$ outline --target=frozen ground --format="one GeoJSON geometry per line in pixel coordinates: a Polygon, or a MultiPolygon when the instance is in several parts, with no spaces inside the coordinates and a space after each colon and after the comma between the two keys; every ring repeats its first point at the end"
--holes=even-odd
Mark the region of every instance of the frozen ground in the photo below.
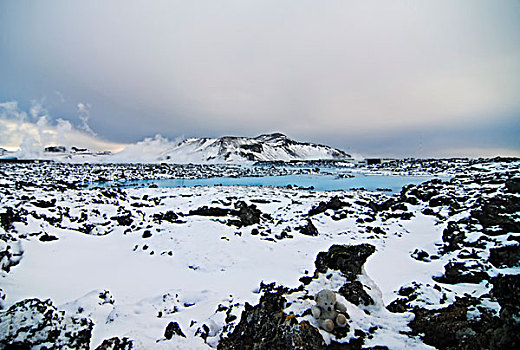
{"type": "MultiPolygon", "coordinates": [[[[49,299],[57,310],[64,311],[67,322],[85,317],[93,322],[90,345],[93,350],[107,338],[131,338],[135,349],[165,348],[204,349],[215,347],[237,327],[246,303],[256,305],[264,291],[260,285],[272,283],[295,290],[286,294],[285,313],[316,327],[318,323],[306,312],[314,303],[311,297],[324,287],[338,292],[349,280],[341,271],[315,272],[318,252],[326,252],[333,244],[348,245],[370,244],[376,248],[356,278],[372,301],[368,306],[337,295],[348,307],[350,331],[341,337],[319,330],[326,344],[362,338],[365,347],[380,345],[393,349],[431,348],[407,325],[414,319],[413,306],[429,309],[445,307],[464,295],[475,297],[491,314],[498,315],[501,306],[489,293],[493,286],[489,280],[500,273],[518,275],[518,263],[495,266],[489,262],[490,250],[505,246],[516,246],[518,211],[514,209],[506,232],[484,236],[485,225],[477,223],[471,228],[462,228],[466,241],[481,242],[468,248],[477,270],[486,273],[485,279],[461,282],[440,279],[449,263],[468,262],[461,254],[467,247],[449,239],[445,234],[449,221],[462,223],[472,216],[478,201],[504,194],[513,202],[518,202],[518,194],[509,194],[504,182],[518,175],[518,162],[488,162],[474,169],[464,169],[455,180],[414,187],[393,196],[363,191],[318,192],[292,188],[248,187],[142,188],[109,189],[76,187],[80,174],[68,168],[49,172],[49,164],[33,164],[29,166],[3,165],[0,183],[2,223],[0,244],[2,272],[0,284],[4,314],[0,313],[0,347],[14,341],[22,341],[25,333],[12,336],[21,320],[4,312],[17,303],[28,298],[49,299]],[[404,301],[406,311],[398,312],[386,307],[403,295],[402,288],[412,286],[417,297],[404,301]],[[184,335],[165,335],[165,329],[175,321],[184,335]],[[503,180],[474,182],[475,177],[503,180]],[[338,200],[340,204],[315,209],[338,200]]],[[[114,175],[122,170],[122,166],[113,166],[114,175]]],[[[104,164],[103,173],[110,173],[110,166],[104,164]]]]}

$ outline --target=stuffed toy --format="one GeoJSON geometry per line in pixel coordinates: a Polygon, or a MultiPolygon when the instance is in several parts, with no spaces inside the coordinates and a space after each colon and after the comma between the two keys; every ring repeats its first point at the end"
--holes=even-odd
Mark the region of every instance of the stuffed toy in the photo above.
{"type": "Polygon", "coordinates": [[[347,313],[347,309],[345,305],[337,301],[336,300],[336,295],[332,290],[324,289],[315,296],[316,305],[311,308],[312,314],[319,324],[321,328],[329,332],[333,330],[335,326],[342,327],[346,327],[347,319],[345,315],[347,313]]]}

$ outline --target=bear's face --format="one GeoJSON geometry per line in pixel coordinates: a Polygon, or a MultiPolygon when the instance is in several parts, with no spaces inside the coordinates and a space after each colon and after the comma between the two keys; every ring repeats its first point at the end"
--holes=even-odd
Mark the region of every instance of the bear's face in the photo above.
{"type": "Polygon", "coordinates": [[[318,306],[327,312],[332,312],[334,309],[336,302],[336,296],[334,292],[325,289],[321,291],[317,294],[315,299],[318,306]]]}

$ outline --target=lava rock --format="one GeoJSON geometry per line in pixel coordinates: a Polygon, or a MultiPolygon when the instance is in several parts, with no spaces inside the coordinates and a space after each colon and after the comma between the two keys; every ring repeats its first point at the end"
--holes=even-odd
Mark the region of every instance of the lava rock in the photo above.
{"type": "Polygon", "coordinates": [[[361,269],[367,258],[375,252],[375,247],[369,244],[362,244],[358,245],[332,245],[327,252],[322,252],[318,253],[315,263],[317,271],[324,274],[328,269],[339,270],[351,281],[355,280],[357,275],[361,274],[361,269]]]}
{"type": "Polygon", "coordinates": [[[330,202],[321,202],[316,206],[310,209],[308,215],[311,216],[319,214],[324,212],[328,209],[334,210],[335,211],[340,209],[348,205],[348,203],[341,201],[339,197],[338,196],[334,196],[328,201],[330,202]]]}
{"type": "Polygon", "coordinates": [[[490,249],[489,262],[494,266],[498,268],[503,267],[515,267],[519,265],[520,261],[520,245],[511,245],[509,246],[499,247],[490,249]]]}
{"type": "Polygon", "coordinates": [[[0,334],[0,348],[21,349],[27,349],[35,347],[44,348],[47,346],[60,349],[67,348],[89,350],[92,331],[94,324],[90,319],[76,316],[66,317],[63,312],[58,311],[50,300],[42,301],[38,299],[26,299],[11,306],[8,310],[0,312],[0,327],[3,331],[0,334]]]}
{"type": "Polygon", "coordinates": [[[505,186],[508,192],[515,193],[520,193],[520,178],[511,178],[507,180],[506,179],[505,186]]]}
{"type": "Polygon", "coordinates": [[[257,209],[256,205],[252,204],[248,206],[244,201],[239,201],[235,203],[235,208],[239,211],[236,214],[239,218],[243,226],[248,226],[260,223],[260,219],[262,212],[258,209],[257,209]]]}
{"type": "Polygon", "coordinates": [[[465,263],[461,262],[450,262],[444,266],[445,270],[444,275],[439,277],[435,276],[432,278],[437,282],[449,284],[468,283],[476,284],[482,281],[490,278],[486,272],[482,271],[469,270],[465,263]]]}
{"type": "Polygon", "coordinates": [[[45,242],[49,242],[53,241],[58,240],[58,237],[52,235],[44,234],[39,237],[39,239],[40,241],[45,242]]]}
{"type": "Polygon", "coordinates": [[[114,338],[106,339],[94,350],[131,350],[133,347],[133,340],[129,339],[130,338],[125,337],[121,339],[117,337],[112,337],[114,338]]]}
{"type": "Polygon", "coordinates": [[[186,338],[185,334],[182,331],[178,323],[171,321],[167,326],[164,334],[165,338],[169,340],[172,339],[173,336],[176,335],[186,338]]]}
{"type": "Polygon", "coordinates": [[[445,243],[443,248],[445,252],[451,252],[455,251],[459,249],[464,245],[464,241],[466,237],[464,232],[460,229],[456,222],[449,221],[446,228],[443,232],[442,239],[445,243]]]}
{"type": "Polygon", "coordinates": [[[12,208],[11,207],[7,207],[6,206],[5,211],[6,212],[0,213],[0,224],[3,229],[7,232],[8,232],[14,229],[13,223],[16,222],[26,222],[25,218],[28,212],[24,211],[16,211],[12,208]]]}
{"type": "Polygon", "coordinates": [[[356,280],[357,281],[348,282],[343,285],[338,292],[341,295],[346,299],[353,304],[358,306],[362,304],[366,306],[373,305],[374,301],[366,291],[365,291],[361,282],[356,280]]]}
{"type": "Polygon", "coordinates": [[[50,208],[54,207],[56,203],[56,199],[52,199],[51,201],[40,200],[31,202],[31,204],[37,207],[42,208],[50,208]]]}
{"type": "Polygon", "coordinates": [[[314,225],[310,219],[306,219],[307,223],[304,225],[297,228],[297,230],[301,233],[305,235],[312,236],[318,236],[319,234],[318,230],[317,229],[314,225]]]}
{"type": "Polygon", "coordinates": [[[130,226],[133,222],[132,216],[130,212],[127,213],[123,215],[115,216],[111,217],[111,220],[113,220],[117,221],[120,226],[130,226]]]}
{"type": "Polygon", "coordinates": [[[177,221],[179,216],[174,212],[170,210],[164,213],[157,213],[153,215],[153,220],[156,222],[160,223],[163,221],[171,222],[173,223],[177,221]]]}
{"type": "Polygon", "coordinates": [[[299,349],[301,350],[322,349],[326,348],[325,342],[317,329],[305,321],[298,323],[295,317],[286,314],[282,311],[284,307],[286,300],[282,295],[281,290],[276,292],[266,293],[262,296],[258,305],[252,306],[247,303],[245,305],[245,309],[242,313],[240,321],[231,334],[219,342],[217,349],[221,350],[228,349],[262,350],[279,349],[299,349]]]}
{"type": "Polygon", "coordinates": [[[229,209],[214,207],[203,206],[194,210],[189,210],[189,215],[202,216],[213,216],[215,217],[226,216],[232,213],[229,209]]]}
{"type": "Polygon", "coordinates": [[[419,249],[415,249],[413,253],[411,255],[412,258],[416,260],[426,262],[430,262],[431,260],[428,253],[423,250],[419,249]]]}

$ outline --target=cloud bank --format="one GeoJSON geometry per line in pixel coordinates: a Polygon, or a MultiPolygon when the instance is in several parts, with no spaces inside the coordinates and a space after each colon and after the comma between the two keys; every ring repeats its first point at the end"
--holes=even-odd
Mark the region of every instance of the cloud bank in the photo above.
{"type": "Polygon", "coordinates": [[[28,114],[19,108],[18,102],[14,101],[0,103],[0,144],[9,151],[18,151],[20,156],[23,158],[34,156],[41,156],[45,147],[52,146],[59,146],[87,148],[94,151],[101,151],[106,150],[119,151],[123,146],[116,143],[104,141],[96,137],[90,128],[87,123],[87,119],[82,117],[81,112],[78,116],[82,123],[80,129],[76,127],[68,120],[57,118],[55,122],[46,109],[39,102],[33,102],[28,114]]]}
{"type": "MultiPolygon", "coordinates": [[[[428,131],[431,147],[474,149],[481,146],[471,136],[493,121],[518,129],[520,112],[520,2],[511,0],[497,2],[484,0],[392,1],[260,1],[239,0],[211,1],[68,1],[51,1],[4,2],[0,4],[0,91],[0,100],[28,101],[43,97],[56,99],[56,107],[47,106],[54,116],[78,114],[92,128],[78,127],[90,135],[94,129],[102,138],[130,144],[159,133],[171,139],[179,135],[216,137],[227,134],[253,136],[266,132],[281,131],[297,139],[315,141],[362,152],[417,156],[418,144],[410,144],[408,148],[380,149],[373,146],[388,134],[405,138],[414,133],[428,131]],[[446,128],[467,129],[456,140],[437,145],[446,128]],[[69,101],[90,101],[81,106],[69,101]],[[432,136],[428,130],[439,130],[432,136]]],[[[489,132],[495,142],[484,147],[520,152],[519,141],[506,143],[496,127],[489,132]]]]}

